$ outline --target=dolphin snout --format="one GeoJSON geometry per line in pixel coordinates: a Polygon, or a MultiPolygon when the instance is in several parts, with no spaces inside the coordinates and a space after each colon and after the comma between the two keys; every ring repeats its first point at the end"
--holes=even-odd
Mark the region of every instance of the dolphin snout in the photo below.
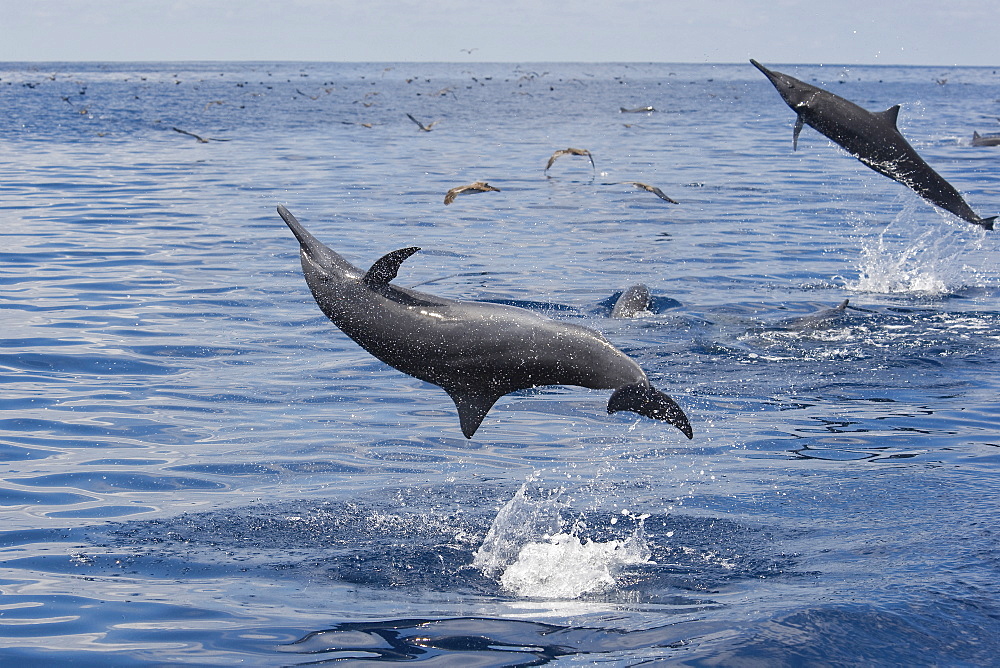
{"type": "Polygon", "coordinates": [[[750,63],[754,66],[766,76],[773,82],[775,81],[775,74],[767,68],[754,59],[750,59],[750,63]]]}

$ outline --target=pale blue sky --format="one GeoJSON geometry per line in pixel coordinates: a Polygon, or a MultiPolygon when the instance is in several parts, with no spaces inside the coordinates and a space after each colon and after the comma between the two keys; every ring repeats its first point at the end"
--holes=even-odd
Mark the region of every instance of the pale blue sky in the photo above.
{"type": "Polygon", "coordinates": [[[974,65],[1000,66],[1000,0],[691,0],[684,2],[661,0],[367,0],[0,0],[0,61],[157,60],[463,61],[529,62],[534,61],[742,62],[751,57],[770,63],[974,65]]]}

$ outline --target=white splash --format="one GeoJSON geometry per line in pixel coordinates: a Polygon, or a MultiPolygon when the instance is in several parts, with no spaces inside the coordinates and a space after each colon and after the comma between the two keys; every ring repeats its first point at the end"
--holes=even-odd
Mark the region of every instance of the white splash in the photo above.
{"type": "Polygon", "coordinates": [[[564,523],[558,510],[566,505],[558,500],[561,491],[537,500],[527,498],[527,482],[498,513],[482,545],[476,553],[473,565],[489,577],[495,577],[505,589],[520,597],[574,599],[586,594],[605,591],[617,585],[616,575],[627,565],[649,563],[651,553],[645,539],[643,523],[645,516],[634,517],[638,525],[628,539],[603,542],[580,539],[576,532],[584,526],[578,522],[568,533],[562,530],[564,523]]]}
{"type": "Polygon", "coordinates": [[[977,251],[982,251],[984,236],[983,230],[967,224],[958,228],[940,218],[929,224],[916,223],[916,204],[910,204],[898,215],[891,225],[874,238],[862,240],[862,254],[858,264],[859,276],[856,282],[848,281],[846,287],[852,291],[883,294],[898,293],[934,297],[948,294],[979,280],[976,270],[968,264],[977,251]]]}
{"type": "Polygon", "coordinates": [[[500,583],[506,589],[520,596],[540,598],[577,598],[585,594],[605,591],[617,585],[616,575],[624,566],[649,563],[650,551],[641,533],[638,529],[635,535],[623,541],[615,540],[604,543],[593,541],[581,541],[576,535],[563,533],[549,537],[547,541],[527,543],[521,550],[516,561],[507,568],[500,577],[500,583]]]}

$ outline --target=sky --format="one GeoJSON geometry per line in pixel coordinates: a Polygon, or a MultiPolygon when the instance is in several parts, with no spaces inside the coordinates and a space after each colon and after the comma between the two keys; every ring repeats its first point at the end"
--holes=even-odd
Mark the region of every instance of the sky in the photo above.
{"type": "Polygon", "coordinates": [[[993,0],[665,0],[0,0],[0,61],[137,61],[250,60],[409,62],[624,62],[735,63],[752,58],[771,63],[1000,66],[1000,2],[993,0]]]}

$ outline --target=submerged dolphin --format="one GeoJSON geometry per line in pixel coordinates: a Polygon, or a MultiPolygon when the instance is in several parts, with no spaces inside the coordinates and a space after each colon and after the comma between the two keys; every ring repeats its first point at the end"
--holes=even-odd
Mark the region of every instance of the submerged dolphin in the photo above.
{"type": "Polygon", "coordinates": [[[873,113],[839,96],[784,74],[770,70],[751,58],[751,63],[769,79],[784,100],[797,114],[793,135],[793,148],[797,146],[797,137],[806,123],[832,140],[873,170],[905,185],[933,204],[969,222],[993,230],[995,217],[982,218],[973,211],[954,187],[932,169],[917,153],[897,129],[897,118],[900,107],[896,105],[883,112],[873,113]]]}
{"type": "Polygon", "coordinates": [[[1000,134],[996,133],[981,135],[978,132],[974,131],[972,140],[971,141],[971,145],[980,147],[991,146],[996,146],[1000,145],[1000,134]]]}
{"type": "Polygon", "coordinates": [[[636,284],[623,291],[616,301],[612,309],[611,314],[611,318],[630,318],[635,317],[639,314],[648,311],[651,297],[650,292],[647,286],[643,284],[636,284]]]}
{"type": "Polygon", "coordinates": [[[652,387],[642,369],[595,331],[573,324],[554,321],[522,308],[485,302],[457,301],[391,285],[402,262],[420,248],[410,247],[394,251],[377,260],[367,272],[355,267],[310,234],[284,206],[277,211],[299,241],[301,262],[306,281],[321,310],[346,334],[379,360],[405,373],[444,388],[456,404],[463,434],[470,439],[494,404],[500,397],[517,390],[546,385],[575,385],[593,389],[613,389],[607,412],[628,411],[671,423],[692,439],[693,432],[687,417],[674,400],[652,387]]]}
{"type": "Polygon", "coordinates": [[[845,299],[840,304],[835,307],[823,309],[814,313],[792,319],[782,324],[782,329],[793,331],[816,330],[833,326],[836,320],[844,316],[849,305],[849,299],[845,299]]]}

